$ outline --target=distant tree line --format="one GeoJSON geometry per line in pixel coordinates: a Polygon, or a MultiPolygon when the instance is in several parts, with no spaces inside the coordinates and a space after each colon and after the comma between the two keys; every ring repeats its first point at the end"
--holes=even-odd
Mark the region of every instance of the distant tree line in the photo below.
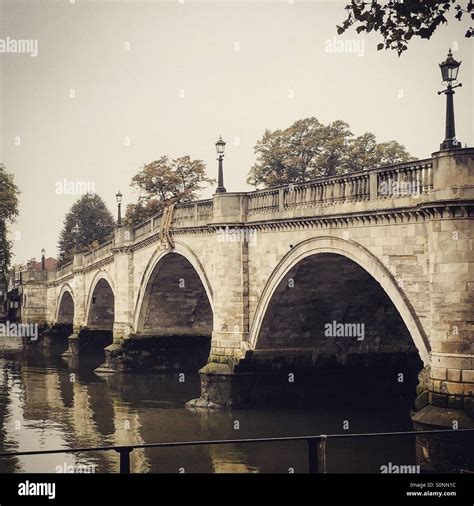
{"type": "Polygon", "coordinates": [[[8,238],[9,226],[13,224],[18,214],[19,196],[20,192],[14,181],[13,174],[9,173],[3,163],[0,163],[0,278],[5,279],[10,266],[12,254],[12,243],[8,238]]]}

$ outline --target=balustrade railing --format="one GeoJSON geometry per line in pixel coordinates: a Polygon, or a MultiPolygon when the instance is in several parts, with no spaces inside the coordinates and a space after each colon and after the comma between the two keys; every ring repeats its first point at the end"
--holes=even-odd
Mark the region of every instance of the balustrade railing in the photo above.
{"type": "Polygon", "coordinates": [[[212,199],[208,199],[206,200],[199,201],[195,204],[196,206],[196,217],[198,221],[201,220],[211,219],[213,215],[213,201],[212,199]]]}
{"type": "MultiPolygon", "coordinates": [[[[277,213],[303,208],[315,208],[350,202],[359,202],[408,197],[416,197],[428,193],[433,187],[432,159],[425,159],[346,174],[322,178],[302,183],[251,192],[247,194],[249,216],[262,214],[277,213]]],[[[172,227],[189,226],[209,223],[213,216],[213,199],[209,199],[186,203],[179,203],[174,207],[172,227]]],[[[135,240],[159,231],[162,211],[151,218],[141,223],[133,228],[135,240]]],[[[114,241],[109,241],[85,255],[85,265],[90,264],[110,254],[114,241]]],[[[56,279],[71,273],[73,267],[71,262],[56,271],[56,279]]]]}
{"type": "Polygon", "coordinates": [[[408,196],[413,197],[421,196],[431,190],[433,186],[433,181],[432,164],[430,160],[424,160],[417,162],[412,162],[412,165],[405,165],[393,166],[381,169],[377,174],[377,198],[382,199],[408,196]]]}
{"type": "Polygon", "coordinates": [[[330,205],[339,202],[368,200],[370,197],[369,174],[348,175],[330,179],[313,181],[300,185],[290,185],[284,189],[284,209],[291,209],[301,207],[309,207],[321,205],[330,205]]]}
{"type": "Polygon", "coordinates": [[[279,189],[269,190],[259,191],[254,193],[250,193],[248,199],[248,211],[250,215],[256,212],[269,212],[278,211],[279,207],[279,197],[280,193],[279,189]]]}
{"type": "Polygon", "coordinates": [[[108,240],[108,241],[100,245],[96,248],[84,254],[85,264],[86,265],[93,263],[98,260],[106,257],[111,254],[111,249],[113,245],[114,240],[108,240]]]}
{"type": "Polygon", "coordinates": [[[292,184],[277,188],[257,191],[248,194],[249,204],[248,209],[250,215],[309,207],[327,206],[339,203],[365,201],[401,197],[416,197],[426,193],[433,188],[433,179],[431,159],[400,164],[392,165],[369,170],[318,179],[302,183],[292,184]]]}
{"type": "Polygon", "coordinates": [[[196,204],[194,202],[181,204],[176,205],[173,211],[173,219],[172,224],[178,224],[187,221],[191,221],[196,219],[196,204]]]}
{"type": "MultiPolygon", "coordinates": [[[[212,218],[213,208],[213,203],[212,199],[186,203],[181,203],[176,205],[173,211],[173,226],[179,226],[187,222],[200,221],[208,220],[212,218]]],[[[134,232],[135,240],[152,232],[159,230],[161,218],[163,213],[161,212],[146,221],[139,224],[134,227],[134,232]]]]}
{"type": "Polygon", "coordinates": [[[152,222],[157,219],[159,223],[159,217],[161,216],[161,212],[159,216],[158,214],[157,216],[152,218],[145,222],[141,223],[134,228],[135,236],[135,238],[138,238],[151,232],[152,230],[152,222]]]}
{"type": "Polygon", "coordinates": [[[60,267],[56,270],[56,278],[61,278],[66,276],[73,272],[73,263],[72,261],[68,263],[67,263],[60,267]]]}

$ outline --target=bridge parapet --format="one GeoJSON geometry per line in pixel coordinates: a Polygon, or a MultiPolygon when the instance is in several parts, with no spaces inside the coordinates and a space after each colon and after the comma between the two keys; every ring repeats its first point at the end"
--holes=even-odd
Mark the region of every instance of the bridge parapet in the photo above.
{"type": "Polygon", "coordinates": [[[391,198],[395,198],[403,196],[415,196],[429,193],[433,188],[433,166],[431,158],[405,164],[401,164],[378,168],[375,172],[377,189],[375,197],[379,199],[391,198]]]}
{"type": "MultiPolygon", "coordinates": [[[[206,226],[212,220],[213,212],[213,199],[207,199],[185,203],[180,203],[175,206],[173,214],[172,227],[177,228],[184,228],[200,226],[206,226]]],[[[161,220],[164,212],[160,212],[149,219],[141,223],[134,227],[134,234],[135,240],[142,240],[147,236],[158,232],[160,228],[161,220]]]]}
{"type": "Polygon", "coordinates": [[[73,261],[71,261],[67,263],[58,268],[55,273],[55,279],[61,279],[70,275],[72,275],[73,271],[73,261]]]}
{"type": "Polygon", "coordinates": [[[172,226],[177,227],[197,226],[206,225],[212,220],[213,214],[213,203],[212,199],[202,200],[188,203],[178,204],[175,208],[173,216],[172,226]]]}
{"type": "MultiPolygon", "coordinates": [[[[473,166],[474,148],[467,148],[434,153],[431,158],[387,166],[268,189],[249,192],[215,194],[213,199],[209,199],[177,204],[174,209],[171,230],[199,228],[227,224],[251,225],[262,221],[337,216],[345,216],[353,214],[376,214],[382,212],[395,212],[441,201],[460,201],[474,198],[473,166]]],[[[130,237],[126,242],[135,244],[159,233],[163,213],[159,213],[130,229],[130,237]]],[[[90,268],[113,254],[113,249],[120,245],[115,238],[104,243],[92,251],[84,254],[83,267],[90,268]]],[[[51,276],[57,281],[72,275],[74,267],[70,262],[59,269],[51,276]]]]}
{"type": "Polygon", "coordinates": [[[107,242],[103,243],[97,248],[90,251],[84,253],[83,266],[84,267],[95,264],[97,262],[111,255],[111,250],[114,245],[114,240],[108,240],[107,242]]]}
{"type": "MultiPolygon", "coordinates": [[[[248,213],[250,220],[259,215],[277,214],[299,209],[320,208],[344,204],[353,204],[360,202],[376,201],[399,198],[417,198],[428,194],[433,188],[433,166],[431,158],[408,163],[386,166],[370,170],[323,178],[302,183],[286,185],[282,187],[248,193],[248,213]]],[[[333,212],[346,211],[345,209],[334,208],[333,212]]]]}

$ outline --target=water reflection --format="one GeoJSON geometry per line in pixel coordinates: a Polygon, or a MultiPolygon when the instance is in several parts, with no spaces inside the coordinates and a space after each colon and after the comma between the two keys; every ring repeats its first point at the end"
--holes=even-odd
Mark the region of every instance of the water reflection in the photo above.
{"type": "MultiPolygon", "coordinates": [[[[305,409],[276,409],[191,411],[183,408],[186,401],[199,395],[199,378],[197,374],[187,374],[183,383],[178,375],[149,375],[134,374],[99,377],[92,371],[103,361],[102,357],[61,358],[61,350],[46,350],[37,347],[24,351],[4,350],[0,356],[0,449],[16,451],[147,443],[163,441],[184,441],[196,439],[226,439],[344,432],[343,423],[348,420],[351,432],[402,430],[411,429],[407,406],[400,407],[393,402],[383,409],[376,403],[369,403],[362,407],[353,399],[337,399],[332,403],[305,409]]],[[[143,450],[134,450],[131,460],[132,472],[307,472],[307,451],[305,442],[210,446],[143,450]]],[[[332,441],[328,443],[327,467],[329,472],[379,472],[380,466],[389,463],[414,464],[414,444],[413,440],[392,438],[383,442],[372,440],[332,441]]],[[[52,472],[78,470],[83,466],[98,472],[118,472],[118,454],[114,451],[0,459],[0,472],[52,472]]]]}

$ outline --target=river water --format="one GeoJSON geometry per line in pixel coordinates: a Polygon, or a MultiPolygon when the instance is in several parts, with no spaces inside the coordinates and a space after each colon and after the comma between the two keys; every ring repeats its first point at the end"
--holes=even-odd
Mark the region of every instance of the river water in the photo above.
{"type": "MultiPolygon", "coordinates": [[[[352,397],[317,403],[307,408],[279,408],[236,410],[190,410],[183,407],[186,401],[199,396],[199,377],[197,373],[185,375],[184,381],[176,374],[137,374],[98,376],[92,371],[104,360],[101,356],[62,359],[60,350],[35,347],[28,350],[0,350],[0,451],[18,451],[56,449],[157,442],[301,435],[326,433],[370,432],[412,430],[407,406],[400,407],[396,402],[385,403],[383,408],[375,401],[362,405],[352,397]],[[344,421],[350,426],[344,431],[344,421]]],[[[132,472],[273,472],[282,473],[307,471],[307,445],[303,442],[210,446],[140,450],[133,451],[131,457],[132,472]]],[[[327,443],[327,472],[379,472],[382,465],[392,464],[413,465],[415,461],[414,439],[397,437],[385,439],[334,440],[327,443]]],[[[0,458],[0,472],[116,472],[118,468],[118,453],[105,452],[0,458]]]]}

